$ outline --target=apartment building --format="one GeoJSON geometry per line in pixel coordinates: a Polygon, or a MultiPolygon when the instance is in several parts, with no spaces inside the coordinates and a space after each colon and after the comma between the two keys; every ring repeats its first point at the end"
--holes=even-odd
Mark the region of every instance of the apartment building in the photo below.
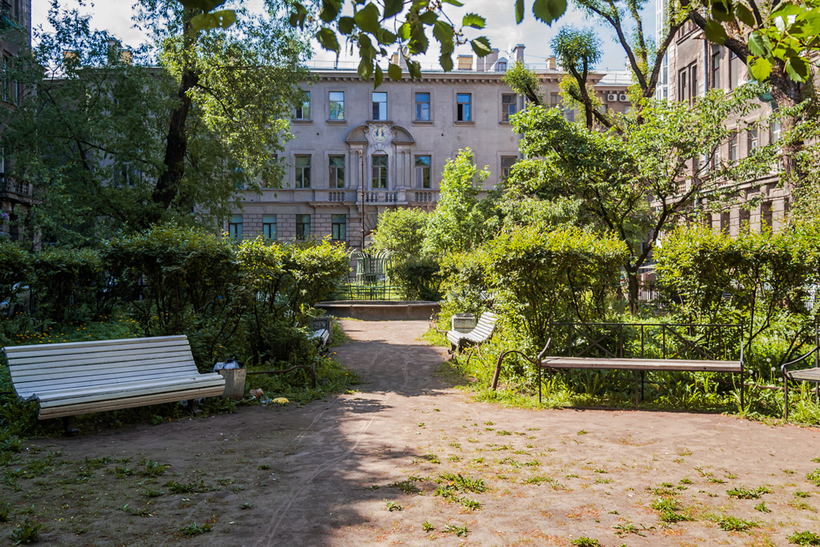
{"type": "MultiPolygon", "coordinates": [[[[312,70],[316,80],[304,86],[306,100],[294,113],[291,130],[295,136],[279,159],[287,165],[287,174],[281,188],[263,188],[261,193],[246,191],[242,211],[236,211],[226,229],[237,238],[262,236],[283,240],[328,237],[360,248],[363,238],[376,226],[379,213],[399,207],[417,207],[432,211],[438,202],[441,174],[448,159],[454,158],[460,149],[471,147],[478,167],[488,166],[490,174],[482,189],[489,190],[505,178],[518,157],[519,136],[513,133],[509,118],[526,106],[523,99],[501,81],[510,63],[523,60],[524,46],[519,44],[508,56],[496,50],[487,58],[459,55],[454,72],[424,71],[422,79],[413,81],[406,75],[399,81],[385,81],[378,89],[358,76],[354,67],[320,67],[312,70]]],[[[607,109],[622,111],[628,107],[625,79],[607,78],[602,73],[590,77],[607,109]]],[[[559,83],[564,76],[552,58],[535,68],[548,101],[558,106],[559,83]]],[[[575,113],[569,109],[564,115],[573,120],[575,113]]]]}
{"type": "MultiPolygon", "coordinates": [[[[689,20],[680,30],[669,48],[667,56],[668,84],[664,89],[668,99],[691,103],[709,90],[718,89],[731,93],[750,79],[744,62],[725,47],[709,42],[699,27],[689,20]]],[[[697,206],[709,212],[703,214],[703,220],[706,224],[735,236],[744,231],[778,230],[784,223],[789,211],[790,188],[780,185],[778,172],[775,168],[768,176],[755,180],[727,182],[732,200],[729,204],[722,203],[716,212],[709,208],[710,195],[700,196],[697,206]]],[[[694,161],[691,169],[703,172],[716,163],[738,160],[747,156],[757,147],[776,142],[780,137],[780,124],[775,122],[746,131],[736,118],[728,123],[739,128],[732,137],[719,148],[713,158],[700,158],[694,161]]],[[[748,122],[766,118],[771,115],[773,103],[760,99],[759,108],[742,121],[748,122]]]]}
{"type": "MultiPolygon", "coordinates": [[[[31,0],[0,0],[0,46],[4,71],[12,66],[14,59],[23,47],[31,47],[31,0]]],[[[10,223],[15,217],[15,208],[29,209],[32,202],[32,187],[28,182],[14,179],[6,176],[6,164],[8,160],[1,145],[0,148],[0,233],[7,234],[16,239],[21,236],[10,223]]],[[[21,90],[15,81],[5,76],[0,84],[0,99],[3,108],[16,108],[21,90]]]]}

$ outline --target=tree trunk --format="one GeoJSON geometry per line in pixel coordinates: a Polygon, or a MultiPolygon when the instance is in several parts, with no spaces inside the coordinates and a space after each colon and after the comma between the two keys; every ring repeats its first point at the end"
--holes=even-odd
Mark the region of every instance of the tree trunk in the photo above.
{"type": "Polygon", "coordinates": [[[629,312],[633,315],[637,314],[638,310],[639,284],[638,277],[638,268],[628,264],[624,266],[627,276],[628,300],[629,312]]]}
{"type": "MultiPolygon", "coordinates": [[[[179,193],[179,184],[184,175],[185,170],[184,163],[187,147],[186,121],[191,105],[191,100],[187,93],[198,83],[199,76],[188,67],[184,67],[178,91],[180,105],[172,111],[167,135],[164,162],[165,169],[158,180],[152,196],[153,201],[166,210],[173,204],[179,193]]],[[[194,204],[177,204],[181,206],[186,206],[194,204]]]]}

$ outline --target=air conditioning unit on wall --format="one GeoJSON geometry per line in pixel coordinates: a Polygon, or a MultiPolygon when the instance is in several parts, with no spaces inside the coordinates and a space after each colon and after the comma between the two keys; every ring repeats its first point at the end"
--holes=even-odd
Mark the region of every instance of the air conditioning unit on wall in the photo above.
{"type": "Polygon", "coordinates": [[[629,100],[628,95],[625,93],[621,93],[619,96],[619,101],[622,102],[628,102],[629,100]]]}
{"type": "Polygon", "coordinates": [[[607,101],[617,101],[618,97],[617,93],[608,93],[607,96],[607,101]]]}

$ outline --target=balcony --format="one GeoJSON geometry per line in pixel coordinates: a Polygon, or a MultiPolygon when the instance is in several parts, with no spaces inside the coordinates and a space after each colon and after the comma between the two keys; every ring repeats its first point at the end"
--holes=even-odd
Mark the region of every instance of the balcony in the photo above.
{"type": "Polygon", "coordinates": [[[0,193],[5,197],[31,198],[32,193],[32,186],[28,183],[6,175],[4,173],[0,173],[0,193]]]}

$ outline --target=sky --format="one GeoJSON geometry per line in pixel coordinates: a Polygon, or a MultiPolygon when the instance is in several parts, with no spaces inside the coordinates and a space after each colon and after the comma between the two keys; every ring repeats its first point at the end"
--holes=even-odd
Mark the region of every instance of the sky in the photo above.
{"type": "MultiPolygon", "coordinates": [[[[457,29],[464,13],[468,11],[478,13],[486,18],[488,26],[483,30],[468,29],[470,38],[486,35],[494,48],[499,48],[503,57],[505,51],[510,53],[517,44],[525,44],[525,63],[543,66],[546,58],[552,55],[549,42],[562,26],[571,25],[577,28],[588,27],[598,32],[602,42],[603,57],[597,68],[599,71],[614,70],[624,70],[625,61],[622,49],[614,40],[614,34],[605,27],[585,19],[582,13],[572,8],[557,22],[550,27],[537,20],[528,12],[522,24],[516,25],[514,17],[514,0],[464,0],[465,8],[447,7],[447,12],[457,29]]],[[[134,28],[131,19],[131,0],[99,0],[95,3],[86,2],[85,6],[80,8],[81,13],[92,14],[92,26],[110,31],[121,40],[124,46],[135,46],[144,41],[145,37],[140,31],[134,28]]],[[[34,29],[41,25],[48,31],[47,16],[50,0],[32,0],[32,22],[34,29]]],[[[437,50],[433,39],[427,56],[420,58],[423,68],[430,68],[437,63],[437,50]]],[[[654,32],[653,2],[649,2],[648,9],[644,15],[645,32],[649,35],[654,32]]],[[[335,53],[324,51],[315,43],[313,60],[333,61],[335,53]]],[[[245,3],[253,13],[260,13],[264,0],[246,0],[245,3]]],[[[472,53],[469,44],[456,48],[455,55],[472,53]]],[[[61,6],[71,8],[77,7],[77,0],[61,0],[61,6]]],[[[531,0],[527,0],[527,5],[531,6],[531,0]]],[[[352,59],[341,57],[342,61],[352,59]]]]}

